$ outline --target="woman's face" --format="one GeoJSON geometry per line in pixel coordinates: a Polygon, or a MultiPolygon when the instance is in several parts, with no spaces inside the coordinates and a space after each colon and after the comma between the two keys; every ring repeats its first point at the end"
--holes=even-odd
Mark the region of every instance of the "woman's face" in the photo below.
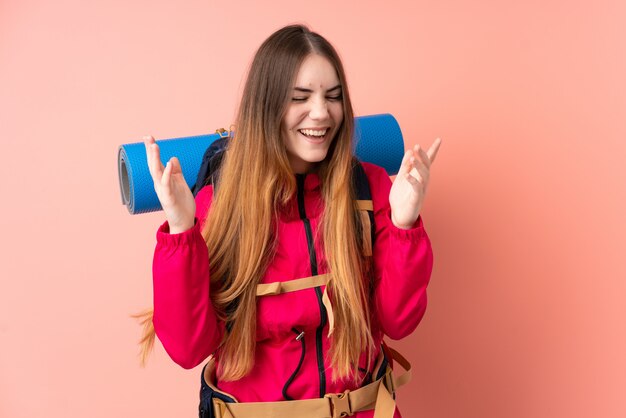
{"type": "Polygon", "coordinates": [[[281,124],[282,137],[292,169],[296,173],[305,173],[310,171],[315,165],[326,157],[329,147],[343,120],[343,114],[342,91],[336,71],[329,60],[317,54],[310,54],[303,62],[298,72],[289,104],[281,124]]]}

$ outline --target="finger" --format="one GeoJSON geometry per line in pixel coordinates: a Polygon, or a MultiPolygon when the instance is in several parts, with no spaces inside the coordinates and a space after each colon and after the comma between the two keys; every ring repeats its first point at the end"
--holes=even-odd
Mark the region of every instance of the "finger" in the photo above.
{"type": "Polygon", "coordinates": [[[154,143],[154,138],[151,136],[147,135],[143,137],[143,138],[146,154],[146,158],[150,174],[153,176],[153,164],[152,151],[151,144],[154,143]]]}
{"type": "Polygon", "coordinates": [[[429,169],[425,164],[418,160],[414,160],[413,167],[412,171],[411,169],[411,174],[415,176],[418,180],[424,184],[428,181],[429,175],[429,169]]]}
{"type": "Polygon", "coordinates": [[[423,182],[423,178],[420,171],[420,164],[423,168],[423,164],[422,164],[417,161],[415,157],[410,158],[411,166],[411,167],[409,171],[408,171],[411,176],[415,178],[418,182],[423,182]]]}
{"type": "Polygon", "coordinates": [[[430,169],[431,161],[430,159],[424,150],[419,145],[416,145],[416,150],[415,152],[419,158],[421,163],[426,167],[430,169]]]}
{"type": "Polygon", "coordinates": [[[159,145],[155,142],[151,144],[152,161],[153,167],[154,172],[158,180],[162,177],[165,166],[161,163],[160,150],[159,145]]]}
{"type": "Polygon", "coordinates": [[[402,176],[410,171],[412,166],[410,160],[412,156],[412,150],[411,149],[407,150],[406,150],[400,165],[400,167],[397,175],[402,176]]]}
{"type": "Polygon", "coordinates": [[[408,173],[405,175],[405,179],[412,185],[414,190],[417,192],[419,192],[419,188],[420,188],[422,183],[419,180],[409,173],[408,173]]]}
{"type": "Polygon", "coordinates": [[[426,167],[430,168],[431,162],[430,157],[429,159],[428,154],[423,150],[419,144],[415,144],[417,145],[414,145],[412,150],[414,155],[415,156],[419,157],[419,159],[426,167]]]}
{"type": "Polygon", "coordinates": [[[158,145],[155,140],[152,136],[144,136],[145,141],[148,163],[148,167],[151,175],[154,181],[159,181],[163,174],[164,167],[161,162],[160,155],[160,150],[158,145]]]}
{"type": "Polygon", "coordinates": [[[435,159],[441,145],[442,141],[440,138],[436,138],[436,139],[429,149],[428,151],[428,155],[431,165],[435,159]]]}
{"type": "Polygon", "coordinates": [[[169,193],[170,180],[172,171],[172,159],[170,159],[165,166],[162,176],[160,180],[161,185],[163,189],[166,193],[169,193]]]}
{"type": "Polygon", "coordinates": [[[171,174],[175,174],[180,173],[182,174],[182,168],[179,159],[176,157],[172,157],[170,161],[172,165],[172,170],[171,174]]]}
{"type": "Polygon", "coordinates": [[[411,165],[411,169],[409,171],[413,172],[418,171],[421,173],[429,171],[429,165],[426,165],[430,162],[427,157],[419,153],[425,153],[418,144],[414,148],[413,155],[410,160],[411,165]],[[426,162],[423,160],[426,159],[426,162]]]}

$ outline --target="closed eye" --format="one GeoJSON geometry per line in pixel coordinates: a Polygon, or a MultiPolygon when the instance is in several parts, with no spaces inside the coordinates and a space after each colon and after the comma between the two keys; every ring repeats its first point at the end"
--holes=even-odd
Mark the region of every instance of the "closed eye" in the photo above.
{"type": "MultiPolygon", "coordinates": [[[[307,100],[309,98],[303,97],[296,97],[292,98],[292,101],[299,102],[303,102],[307,100]]],[[[331,96],[327,97],[328,100],[332,100],[334,101],[338,100],[342,100],[342,95],[337,95],[339,96],[331,96]]]]}

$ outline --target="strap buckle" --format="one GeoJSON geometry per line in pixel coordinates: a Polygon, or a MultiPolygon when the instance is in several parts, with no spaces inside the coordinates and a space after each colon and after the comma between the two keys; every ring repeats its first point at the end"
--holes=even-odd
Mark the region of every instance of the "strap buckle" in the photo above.
{"type": "Polygon", "coordinates": [[[332,412],[332,418],[337,418],[349,416],[353,416],[353,412],[350,404],[349,395],[350,390],[347,390],[342,393],[338,394],[327,394],[323,397],[329,398],[332,412]]]}

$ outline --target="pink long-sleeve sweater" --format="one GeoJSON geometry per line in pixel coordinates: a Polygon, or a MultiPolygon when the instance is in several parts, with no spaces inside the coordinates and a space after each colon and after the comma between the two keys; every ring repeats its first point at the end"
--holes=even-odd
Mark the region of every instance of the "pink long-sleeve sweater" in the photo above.
{"type": "MultiPolygon", "coordinates": [[[[307,399],[357,388],[349,381],[333,381],[331,366],[327,355],[329,348],[327,312],[321,301],[324,286],[257,298],[257,338],[254,369],[237,382],[218,381],[218,388],[233,395],[240,401],[285,401],[285,395],[294,399],[307,399]],[[303,339],[295,339],[303,332],[303,339]]],[[[209,295],[209,256],[206,244],[200,232],[211,204],[213,192],[211,185],[204,187],[196,197],[196,221],[193,228],[178,234],[170,234],[167,221],[158,230],[153,265],[154,293],[154,326],[159,339],[172,359],[184,368],[194,368],[216,350],[225,331],[225,324],[217,320],[209,295]]],[[[431,245],[420,216],[412,229],[404,230],[395,227],[390,220],[389,194],[391,182],[383,168],[363,162],[370,187],[374,209],[375,237],[373,252],[375,279],[372,331],[377,348],[385,335],[392,339],[400,339],[410,334],[422,319],[427,303],[426,290],[432,270],[433,260],[431,245]]],[[[298,194],[278,221],[278,242],[275,255],[260,283],[268,283],[298,279],[329,272],[317,231],[323,207],[317,174],[297,175],[298,194]]],[[[354,414],[362,418],[373,416],[371,411],[354,414]]],[[[219,362],[219,350],[215,356],[219,362]]]]}

